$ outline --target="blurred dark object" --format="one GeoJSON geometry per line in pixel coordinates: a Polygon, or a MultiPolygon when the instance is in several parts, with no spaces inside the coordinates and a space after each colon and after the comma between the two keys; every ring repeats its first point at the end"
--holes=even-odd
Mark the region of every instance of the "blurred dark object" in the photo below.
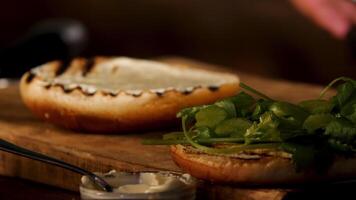
{"type": "Polygon", "coordinates": [[[294,191],[288,192],[286,196],[284,196],[283,200],[313,200],[317,199],[328,200],[336,200],[334,199],[343,200],[353,200],[354,198],[354,192],[356,184],[354,181],[350,181],[352,182],[340,184],[320,185],[317,183],[312,183],[307,187],[300,189],[294,191]]]}
{"type": "Polygon", "coordinates": [[[47,20],[33,26],[26,35],[7,48],[1,49],[0,52],[0,77],[5,77],[9,78],[20,77],[23,73],[31,68],[55,59],[68,59],[78,55],[83,51],[87,44],[88,39],[86,28],[79,22],[74,20],[64,19],[59,20],[47,20]]]}
{"type": "Polygon", "coordinates": [[[33,0],[29,1],[13,0],[2,2],[0,9],[0,46],[6,46],[20,36],[35,23],[50,18],[69,18],[79,20],[88,28],[90,35],[90,43],[82,54],[86,56],[105,55],[118,55],[149,58],[165,55],[177,55],[197,59],[206,62],[220,65],[269,77],[325,84],[337,76],[346,75],[356,77],[356,70],[346,42],[334,38],[327,32],[305,17],[292,6],[288,0],[269,0],[265,1],[257,0],[196,0],[190,1],[168,0],[78,0],[74,1],[58,0],[33,0]]]}
{"type": "Polygon", "coordinates": [[[347,44],[350,50],[351,54],[354,59],[356,59],[356,26],[353,26],[349,32],[346,39],[347,44]]]}
{"type": "Polygon", "coordinates": [[[0,199],[5,200],[34,200],[32,199],[39,200],[80,200],[80,196],[78,192],[74,192],[39,183],[37,183],[27,180],[10,177],[0,176],[0,199]]]}

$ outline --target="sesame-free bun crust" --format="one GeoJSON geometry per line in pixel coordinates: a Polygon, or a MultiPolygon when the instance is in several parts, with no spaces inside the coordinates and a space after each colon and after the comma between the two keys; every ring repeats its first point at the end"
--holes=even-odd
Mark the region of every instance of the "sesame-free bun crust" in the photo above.
{"type": "Polygon", "coordinates": [[[69,128],[74,129],[101,132],[110,132],[144,130],[171,125],[175,120],[175,115],[180,109],[191,106],[211,103],[237,93],[239,81],[238,76],[230,74],[170,65],[157,62],[122,57],[116,58],[104,58],[100,57],[89,60],[81,58],[75,59],[68,63],[57,61],[47,63],[32,70],[23,75],[20,85],[21,96],[24,102],[31,111],[44,120],[69,128]]]}
{"type": "Polygon", "coordinates": [[[257,159],[245,159],[227,156],[207,154],[190,150],[182,145],[171,145],[171,155],[176,164],[185,171],[195,177],[213,182],[224,183],[231,183],[252,185],[291,184],[306,183],[328,181],[337,181],[351,179],[356,177],[356,158],[337,157],[326,173],[317,172],[312,170],[305,170],[297,172],[292,162],[291,158],[274,155],[262,155],[257,159]]]}

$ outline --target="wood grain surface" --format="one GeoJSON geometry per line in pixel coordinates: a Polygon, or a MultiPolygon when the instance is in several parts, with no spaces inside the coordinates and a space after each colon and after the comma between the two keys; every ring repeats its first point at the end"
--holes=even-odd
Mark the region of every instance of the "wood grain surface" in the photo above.
{"type": "MultiPolygon", "coordinates": [[[[157,137],[167,131],[161,131],[136,134],[119,133],[115,135],[105,135],[71,131],[45,123],[33,116],[24,105],[21,100],[18,90],[18,85],[15,83],[4,89],[0,89],[0,138],[4,139],[19,145],[65,161],[92,171],[97,171],[104,172],[112,169],[134,171],[152,169],[177,171],[181,170],[171,161],[167,146],[144,146],[139,143],[144,138],[157,137]]],[[[69,171],[56,167],[6,153],[0,151],[0,174],[8,176],[19,177],[71,190],[77,191],[80,176],[69,171]]],[[[312,98],[317,97],[321,90],[320,86],[298,83],[293,83],[281,80],[272,80],[237,72],[242,81],[262,91],[273,98],[295,102],[308,98],[312,98]]],[[[251,199],[280,199],[286,194],[286,190],[272,189],[232,189],[228,189],[231,198],[235,196],[240,198],[245,197],[251,199]]],[[[162,61],[179,65],[189,65],[197,67],[209,68],[221,70],[223,68],[181,58],[161,58],[162,61]]],[[[221,199],[216,189],[211,189],[211,195],[217,197],[214,199],[221,199]]]]}

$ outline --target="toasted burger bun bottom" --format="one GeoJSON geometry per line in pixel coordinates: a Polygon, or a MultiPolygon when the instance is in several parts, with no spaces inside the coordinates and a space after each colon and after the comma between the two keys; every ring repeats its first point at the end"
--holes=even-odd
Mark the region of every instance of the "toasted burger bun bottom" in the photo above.
{"type": "Polygon", "coordinates": [[[245,159],[201,153],[192,151],[181,145],[173,145],[171,148],[171,154],[173,159],[178,166],[195,177],[213,182],[224,183],[238,183],[251,185],[282,184],[292,184],[312,182],[348,180],[356,176],[356,158],[351,158],[337,157],[330,168],[324,173],[311,170],[296,172],[296,171],[291,159],[279,156],[272,156],[264,155],[257,159],[245,159]]]}

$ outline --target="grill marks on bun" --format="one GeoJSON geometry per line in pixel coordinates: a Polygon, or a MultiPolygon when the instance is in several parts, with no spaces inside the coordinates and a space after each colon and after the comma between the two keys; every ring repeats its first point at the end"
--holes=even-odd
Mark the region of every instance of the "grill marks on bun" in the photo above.
{"type": "Polygon", "coordinates": [[[89,72],[90,74],[90,72],[95,65],[95,59],[93,58],[89,58],[88,60],[87,58],[83,67],[82,76],[84,76],[85,77],[89,72]]]}
{"type": "Polygon", "coordinates": [[[71,65],[71,61],[69,60],[61,60],[63,61],[58,61],[58,65],[56,70],[55,72],[55,76],[59,76],[65,72],[70,66],[71,65]]]}
{"type": "MultiPolygon", "coordinates": [[[[54,71],[54,75],[53,78],[59,77],[63,75],[70,74],[74,74],[78,72],[78,71],[81,72],[81,76],[84,77],[88,75],[95,66],[96,60],[95,58],[79,58],[72,61],[70,60],[54,61],[52,67],[54,71]]],[[[93,95],[96,93],[96,89],[92,87],[88,88],[87,87],[83,87],[82,88],[80,84],[71,83],[73,84],[64,84],[59,82],[53,81],[47,82],[46,79],[41,80],[44,81],[44,86],[46,89],[50,89],[52,87],[58,87],[62,88],[63,92],[66,93],[70,93],[75,90],[78,89],[85,95],[93,95]]],[[[41,78],[41,73],[37,69],[29,71],[26,79],[26,83],[30,83],[36,76],[40,76],[41,78]]]]}
{"type": "MultiPolygon", "coordinates": [[[[70,60],[56,61],[52,62],[51,68],[55,71],[54,76],[53,75],[54,80],[47,82],[46,79],[41,80],[45,82],[44,84],[45,88],[49,89],[53,86],[57,86],[63,89],[64,93],[69,93],[74,90],[78,89],[85,95],[93,95],[97,92],[95,88],[91,87],[84,87],[80,84],[76,83],[67,84],[56,81],[56,78],[63,76],[72,75],[76,75],[81,74],[82,77],[86,77],[95,69],[97,64],[108,59],[109,58],[97,57],[91,58],[78,58],[71,61],[70,60]]],[[[163,96],[167,92],[173,90],[177,91],[184,95],[188,95],[192,93],[197,89],[204,87],[200,85],[196,85],[178,89],[174,88],[164,88],[150,89],[149,91],[159,96],[163,96]]],[[[125,92],[125,93],[134,97],[140,97],[144,91],[142,90],[123,91],[119,90],[107,90],[102,90],[101,93],[105,95],[109,95],[113,97],[117,96],[121,92],[125,92]]],[[[41,76],[40,70],[35,69],[29,71],[26,79],[26,83],[30,83],[36,76],[41,76]]],[[[220,86],[211,84],[211,85],[204,86],[212,92],[218,91],[220,86]]],[[[112,66],[112,72],[114,73],[119,70],[120,66],[112,66]]]]}
{"type": "Polygon", "coordinates": [[[21,81],[21,94],[25,103],[35,114],[48,121],[71,128],[95,131],[104,131],[133,130],[167,126],[176,120],[175,115],[180,109],[191,106],[211,103],[224,98],[235,95],[238,89],[239,80],[236,75],[168,64],[152,61],[122,57],[95,57],[90,59],[78,58],[68,61],[53,61],[35,68],[25,74],[21,81]]]}
{"type": "Polygon", "coordinates": [[[29,71],[25,79],[25,82],[28,84],[35,78],[36,74],[31,70],[32,71],[29,71]]]}

